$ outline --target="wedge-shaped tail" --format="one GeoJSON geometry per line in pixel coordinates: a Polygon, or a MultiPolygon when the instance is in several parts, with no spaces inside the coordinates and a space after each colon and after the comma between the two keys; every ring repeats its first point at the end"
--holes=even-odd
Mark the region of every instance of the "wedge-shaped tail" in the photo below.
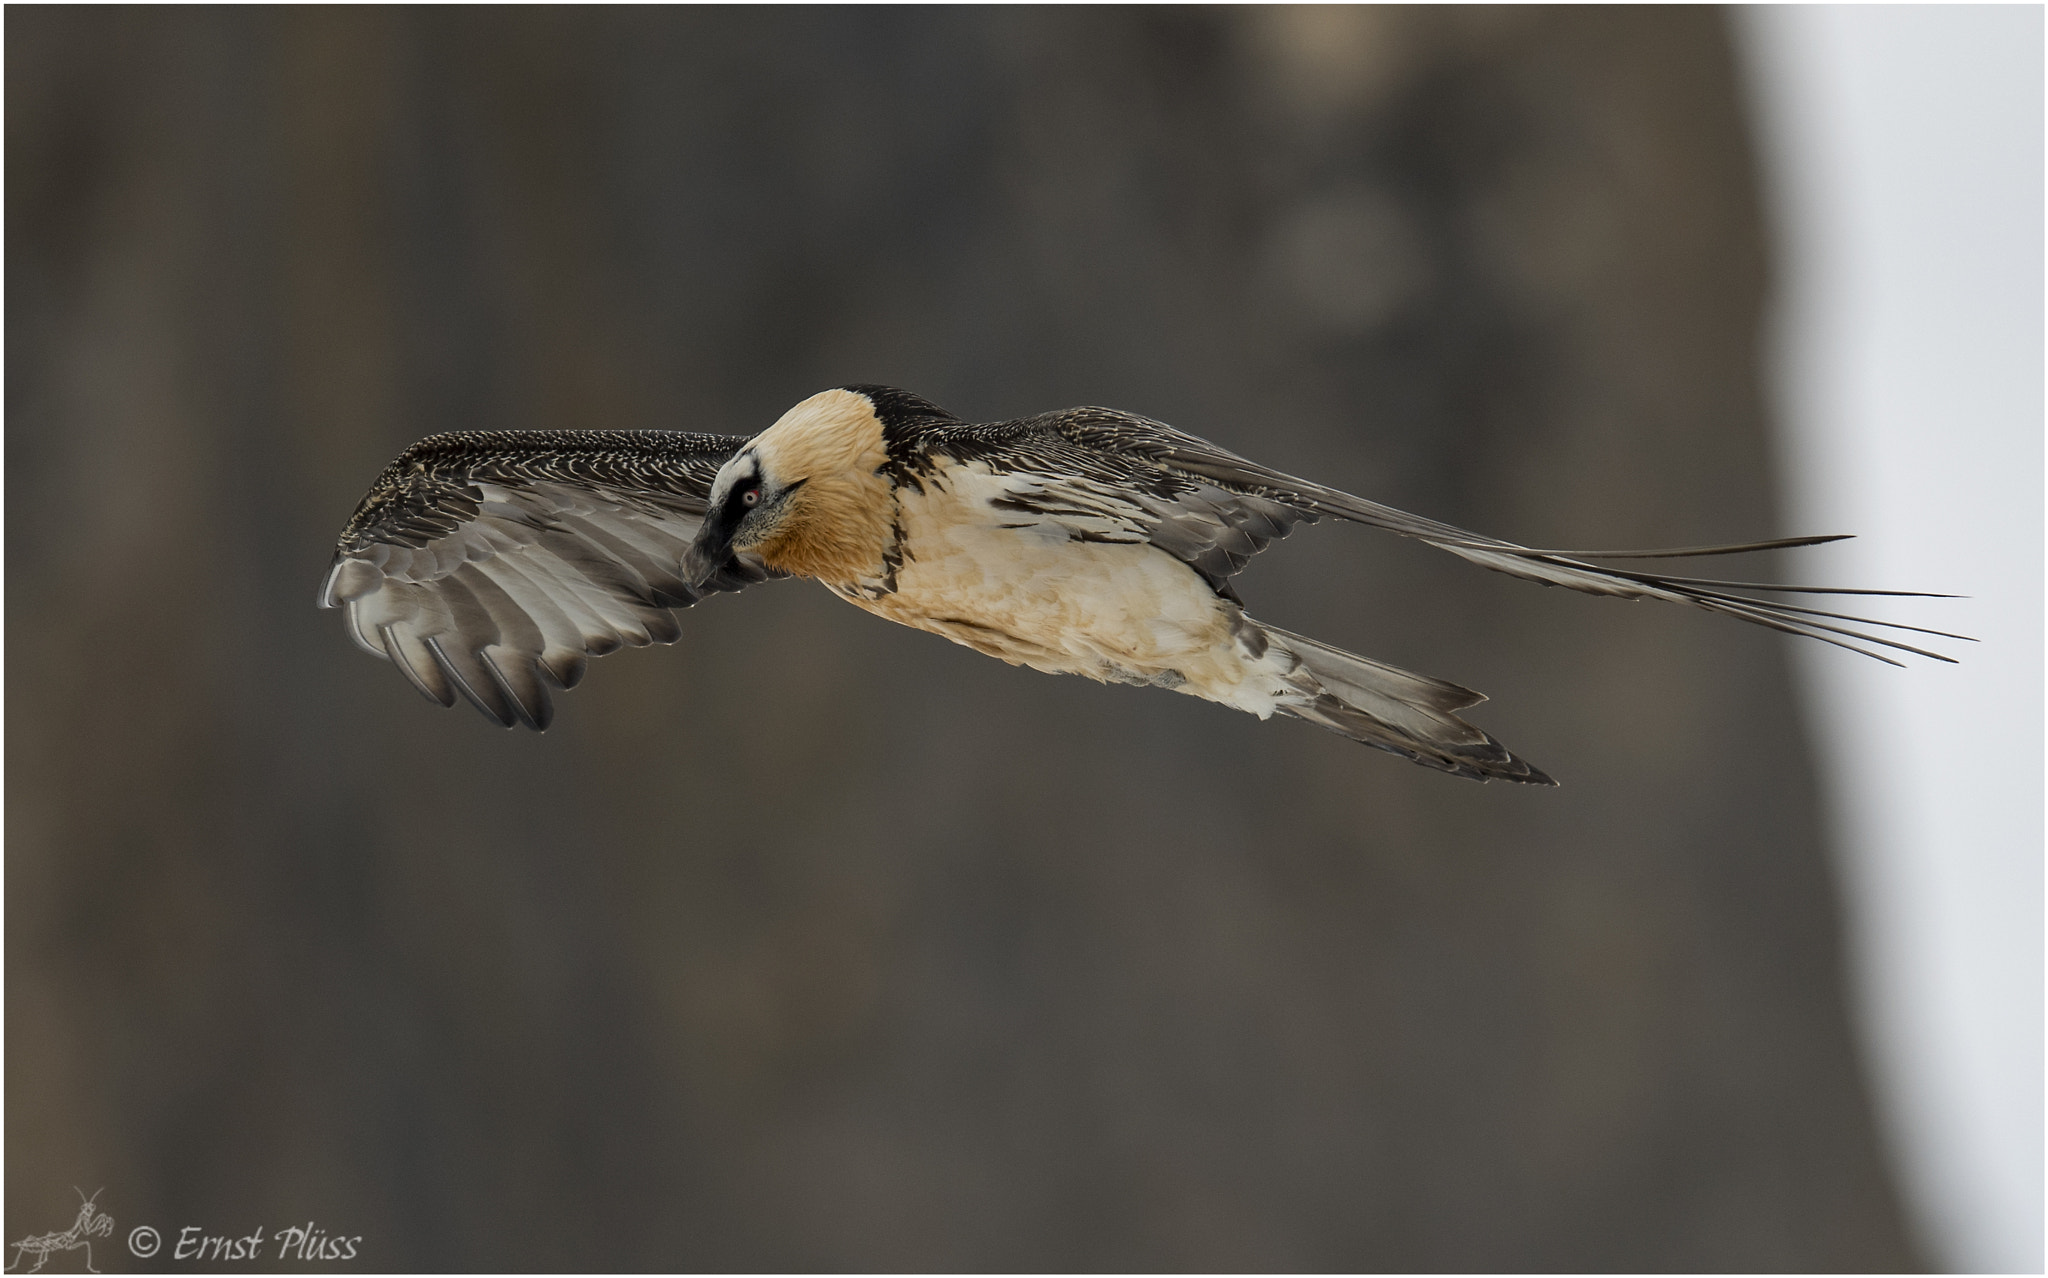
{"type": "Polygon", "coordinates": [[[1453,683],[1409,672],[1271,626],[1261,626],[1269,643],[1293,653],[1301,663],[1291,680],[1303,690],[1304,700],[1280,706],[1281,712],[1312,722],[1348,738],[1395,753],[1423,765],[1473,780],[1496,779],[1554,787],[1554,779],[1515,755],[1482,730],[1454,713],[1486,699],[1483,695],[1453,683]]]}

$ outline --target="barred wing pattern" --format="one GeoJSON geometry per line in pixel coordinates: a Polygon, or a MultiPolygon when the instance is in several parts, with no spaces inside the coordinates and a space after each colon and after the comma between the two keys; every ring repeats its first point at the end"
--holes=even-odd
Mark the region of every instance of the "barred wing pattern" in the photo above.
{"type": "Polygon", "coordinates": [[[771,574],[744,559],[699,588],[680,575],[681,558],[698,530],[714,475],[745,438],[685,433],[529,431],[443,434],[413,444],[382,473],[345,528],[320,594],[320,606],[346,608],[349,632],[364,650],[391,661],[429,700],[451,707],[459,694],[500,725],[547,728],[553,713],[547,685],[568,689],[582,679],[587,659],[627,646],[674,642],[680,633],[672,610],[689,606],[709,592],[738,590],[771,574]]]}

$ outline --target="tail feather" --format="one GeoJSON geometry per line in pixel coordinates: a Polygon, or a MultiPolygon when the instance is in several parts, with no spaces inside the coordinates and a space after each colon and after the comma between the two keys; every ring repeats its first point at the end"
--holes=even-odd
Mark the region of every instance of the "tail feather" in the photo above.
{"type": "Polygon", "coordinates": [[[1515,755],[1482,730],[1452,713],[1486,699],[1482,695],[1452,683],[1401,670],[1277,628],[1260,626],[1269,642],[1294,654],[1300,663],[1290,679],[1304,694],[1300,701],[1280,705],[1280,711],[1432,768],[1477,781],[1495,779],[1555,787],[1555,780],[1515,755]]]}

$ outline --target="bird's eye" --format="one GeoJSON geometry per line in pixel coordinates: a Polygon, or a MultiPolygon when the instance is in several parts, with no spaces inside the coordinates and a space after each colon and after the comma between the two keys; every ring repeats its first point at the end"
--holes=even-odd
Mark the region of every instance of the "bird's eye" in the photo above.
{"type": "Polygon", "coordinates": [[[757,505],[760,499],[760,491],[758,487],[745,489],[741,495],[741,503],[747,507],[753,507],[757,505]]]}

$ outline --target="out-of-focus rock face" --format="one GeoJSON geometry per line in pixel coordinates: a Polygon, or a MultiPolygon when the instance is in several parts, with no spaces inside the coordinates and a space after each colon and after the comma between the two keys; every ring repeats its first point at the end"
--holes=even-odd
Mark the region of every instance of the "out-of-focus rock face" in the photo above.
{"type": "Polygon", "coordinates": [[[1911,1266],[1845,1027],[1832,892],[1781,641],[1713,618],[1545,592],[1358,529],[1306,529],[1240,580],[1258,616],[1494,695],[1478,721],[1565,783],[1558,793],[1455,782],[1293,722],[1260,723],[1189,699],[1015,671],[785,582],[693,610],[676,647],[604,659],[538,740],[428,707],[310,605],[335,532],[380,465],[416,436],[454,427],[758,429],[813,390],[856,380],[904,384],[974,418],[1099,402],[1147,413],[1294,472],[1534,545],[1693,544],[1776,532],[1753,350],[1766,264],[1720,18],[1700,9],[834,10],[11,10],[7,15],[7,1238],[62,1227],[79,1183],[120,1223],[235,1231],[314,1218],[378,1268],[1887,1270],[1911,1266]]]}

